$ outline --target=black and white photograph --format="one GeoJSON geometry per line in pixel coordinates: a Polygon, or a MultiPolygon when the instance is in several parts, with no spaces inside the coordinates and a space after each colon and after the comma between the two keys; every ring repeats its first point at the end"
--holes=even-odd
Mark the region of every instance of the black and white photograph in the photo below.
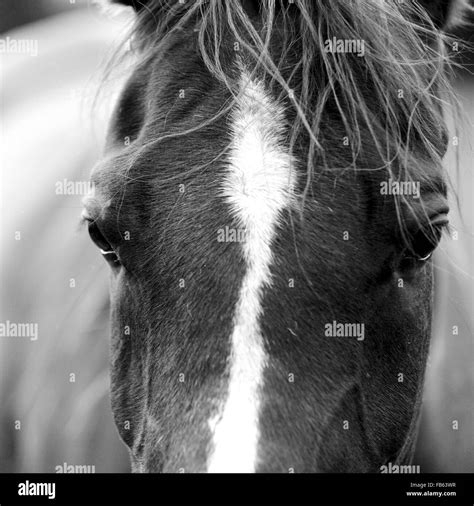
{"type": "Polygon", "coordinates": [[[0,0],[0,505],[225,505],[474,505],[474,0],[0,0]]]}

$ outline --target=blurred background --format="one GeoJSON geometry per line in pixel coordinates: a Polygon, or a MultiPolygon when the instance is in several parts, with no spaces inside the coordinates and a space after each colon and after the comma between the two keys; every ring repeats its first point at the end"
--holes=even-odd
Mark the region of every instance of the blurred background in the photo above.
{"type": "Polygon", "coordinates": [[[2,279],[1,322],[38,322],[38,339],[0,337],[0,472],[55,472],[57,465],[93,465],[95,472],[125,472],[129,470],[128,455],[117,434],[109,406],[108,351],[108,271],[103,260],[91,246],[86,231],[79,228],[81,200],[88,190],[87,183],[91,169],[100,155],[108,118],[121,82],[121,76],[109,77],[104,83],[104,66],[124,39],[131,13],[114,16],[106,15],[89,0],[0,0],[1,38],[10,41],[11,51],[1,55],[1,113],[1,275],[2,279]]]}
{"type": "MultiPolygon", "coordinates": [[[[95,472],[129,472],[128,455],[117,434],[108,400],[108,268],[78,223],[89,174],[101,152],[108,117],[125,75],[109,75],[104,82],[104,68],[116,48],[124,41],[132,16],[126,9],[107,15],[89,0],[0,0],[0,36],[8,49],[1,54],[0,134],[1,138],[0,169],[0,258],[2,287],[0,322],[38,323],[38,337],[0,337],[0,472],[54,472],[66,466],[89,466],[95,472]]],[[[474,308],[473,285],[474,219],[473,204],[474,80],[469,70],[474,62],[471,54],[464,54],[455,82],[464,115],[458,135],[454,129],[446,167],[457,195],[452,194],[453,239],[445,239],[435,260],[437,289],[433,335],[418,449],[414,464],[420,464],[422,472],[474,472],[474,308]]],[[[456,33],[467,40],[474,41],[471,28],[456,33]]]]}

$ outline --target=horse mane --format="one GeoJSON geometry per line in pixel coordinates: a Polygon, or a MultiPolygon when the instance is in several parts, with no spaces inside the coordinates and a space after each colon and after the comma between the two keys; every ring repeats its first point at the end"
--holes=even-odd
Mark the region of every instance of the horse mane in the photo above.
{"type": "MultiPolygon", "coordinates": [[[[351,167],[363,170],[364,164],[360,162],[362,143],[361,132],[367,131],[382,163],[377,167],[394,180],[415,180],[430,184],[430,174],[426,174],[426,159],[440,165],[444,152],[439,149],[446,137],[444,113],[447,105],[453,103],[454,95],[450,86],[449,71],[453,62],[448,49],[452,39],[437,27],[427,11],[416,1],[405,2],[370,0],[254,0],[258,8],[252,15],[242,1],[209,0],[183,3],[169,0],[151,0],[139,11],[134,28],[134,37],[142,63],[163,51],[172,36],[189,30],[197,32],[200,54],[209,71],[236,96],[236,87],[232,72],[225,60],[227,54],[224,48],[235,41],[256,72],[263,73],[282,89],[283,98],[295,109],[296,119],[291,127],[291,150],[302,134],[308,138],[306,196],[316,165],[328,169],[323,121],[329,106],[343,124],[344,132],[339,138],[346,137],[352,154],[351,167]],[[283,76],[285,54],[275,56],[274,38],[284,36],[286,47],[299,46],[298,59],[292,76],[298,75],[298,85],[283,76]],[[363,59],[354,54],[338,54],[325,51],[325,41],[333,39],[364,41],[365,51],[363,59]],[[423,153],[424,163],[414,153],[423,153]]],[[[338,155],[331,153],[331,169],[338,155]]]]}

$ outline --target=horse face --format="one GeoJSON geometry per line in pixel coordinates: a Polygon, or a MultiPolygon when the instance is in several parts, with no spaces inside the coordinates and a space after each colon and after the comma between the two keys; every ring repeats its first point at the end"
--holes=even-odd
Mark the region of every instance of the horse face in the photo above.
{"type": "MultiPolygon", "coordinates": [[[[325,161],[315,160],[313,177],[308,180],[306,165],[309,136],[304,134],[290,150],[288,131],[298,118],[266,76],[253,75],[241,63],[235,76],[236,96],[207,69],[197,48],[196,33],[175,34],[165,50],[139,65],[123,91],[110,128],[106,157],[93,173],[96,196],[85,204],[91,235],[111,267],[112,334],[111,353],[112,405],[118,430],[130,450],[134,470],[168,472],[235,471],[379,471],[382,464],[409,462],[413,449],[429,342],[432,290],[432,268],[429,260],[447,220],[446,190],[440,163],[414,143],[409,155],[418,168],[418,179],[403,180],[397,160],[389,177],[368,127],[361,127],[356,171],[337,103],[329,103],[323,117],[325,161]]],[[[442,155],[447,141],[442,128],[434,128],[432,142],[442,155]]]]}

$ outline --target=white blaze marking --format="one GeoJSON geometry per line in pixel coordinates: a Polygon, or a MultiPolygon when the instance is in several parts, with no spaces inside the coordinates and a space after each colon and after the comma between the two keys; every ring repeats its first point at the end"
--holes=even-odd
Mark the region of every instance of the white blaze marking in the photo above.
{"type": "Polygon", "coordinates": [[[242,245],[247,268],[243,281],[234,317],[234,326],[231,340],[230,377],[227,397],[217,416],[209,422],[213,435],[213,449],[208,462],[208,472],[254,472],[257,465],[257,453],[259,438],[259,419],[260,397],[266,358],[259,320],[262,312],[261,303],[263,289],[271,284],[270,266],[272,262],[271,247],[282,210],[291,204],[291,191],[294,185],[291,158],[284,146],[285,121],[283,109],[266,92],[263,82],[251,79],[244,71],[241,80],[241,91],[232,118],[232,142],[229,171],[224,184],[224,193],[240,226],[245,229],[245,241],[242,245]]]}

